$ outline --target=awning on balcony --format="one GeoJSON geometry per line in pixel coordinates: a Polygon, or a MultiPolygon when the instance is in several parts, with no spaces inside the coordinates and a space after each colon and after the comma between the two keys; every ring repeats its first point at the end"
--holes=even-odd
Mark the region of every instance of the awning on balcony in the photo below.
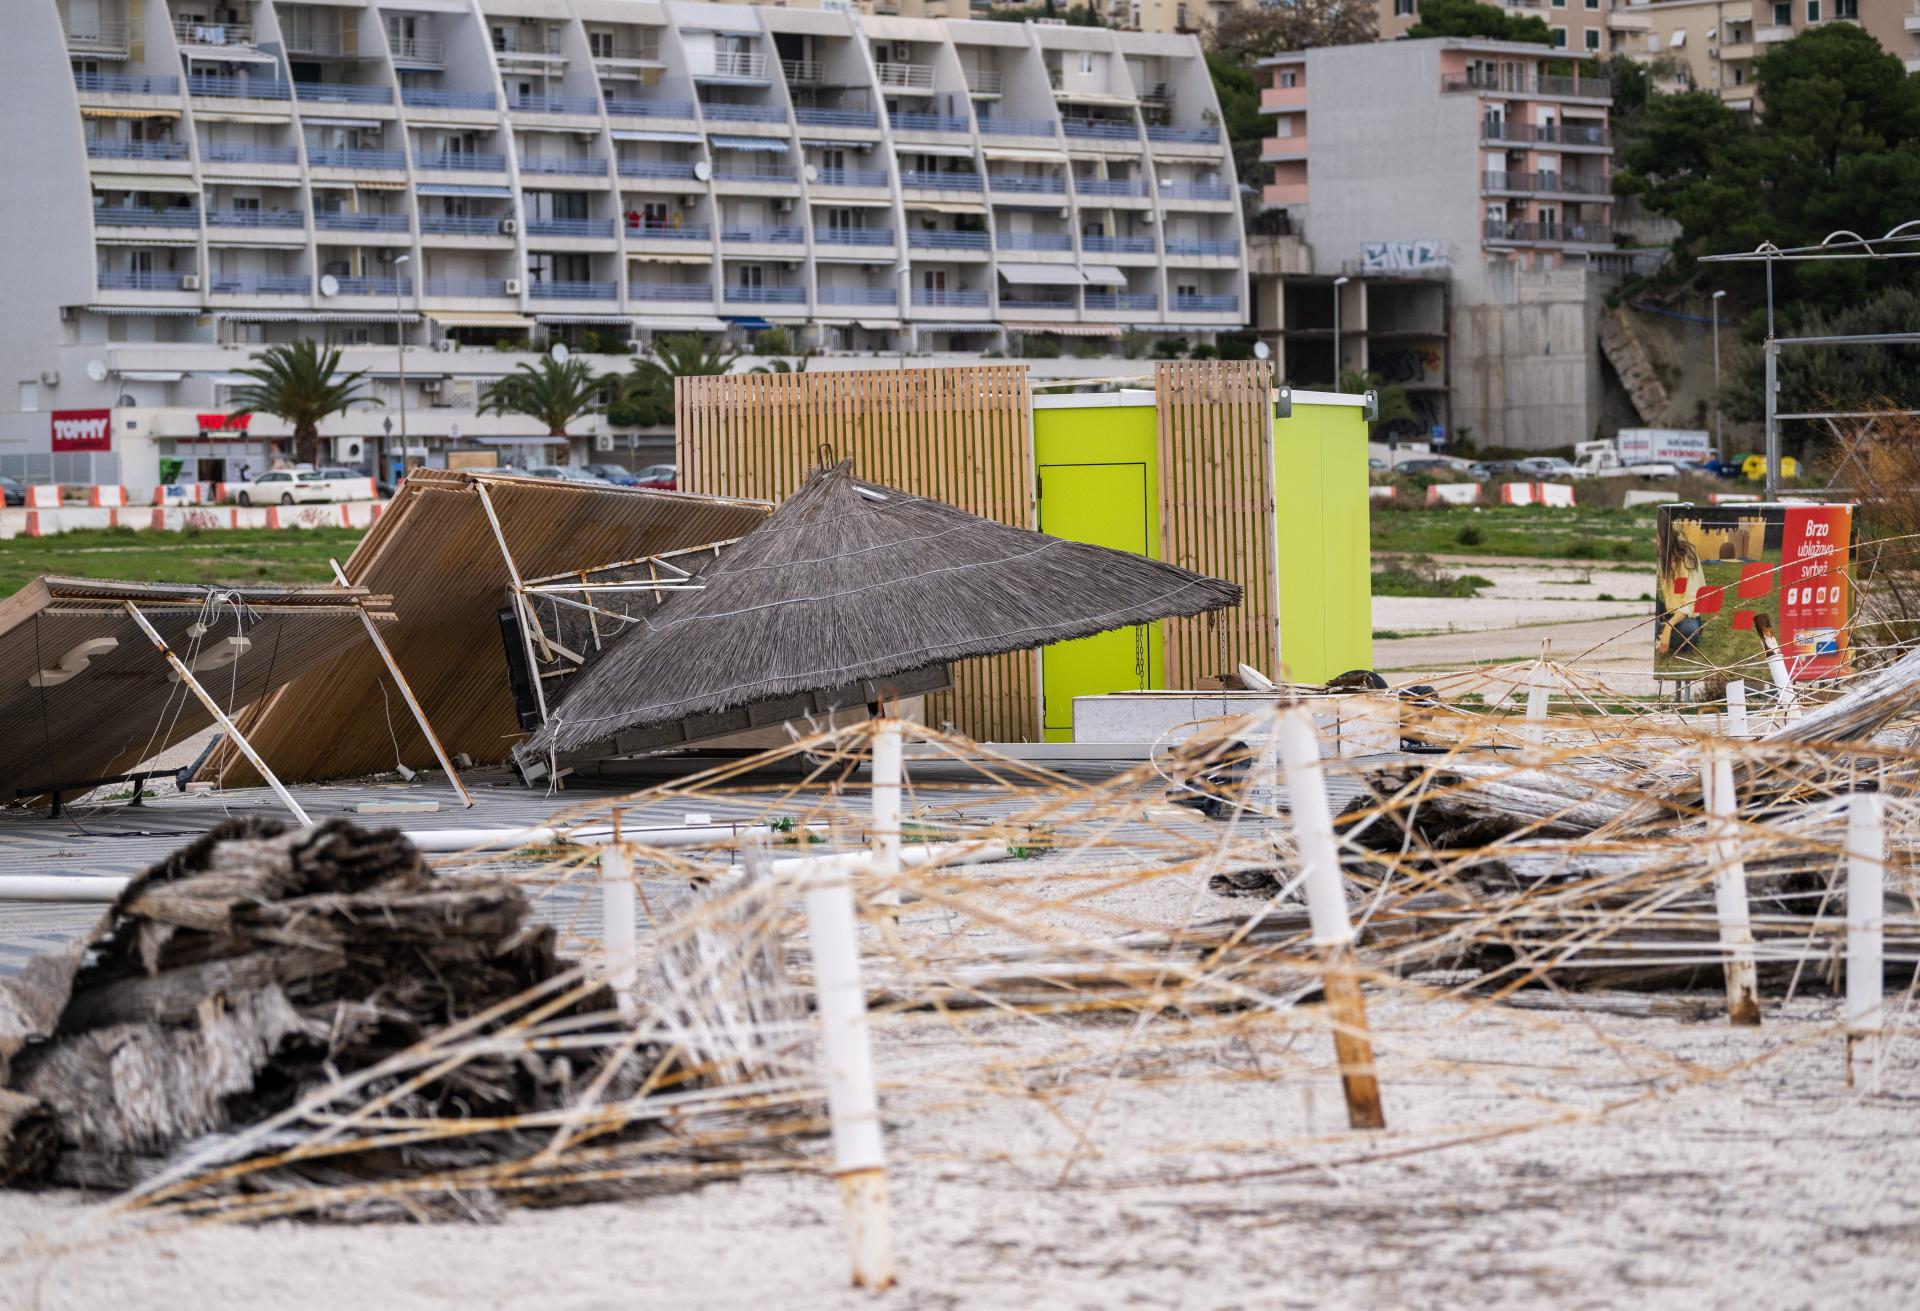
{"type": "MultiPolygon", "coordinates": [[[[977,201],[971,204],[906,200],[903,207],[910,211],[929,212],[953,215],[977,216],[983,213],[985,206],[983,201],[977,201]]],[[[837,205],[841,203],[837,199],[830,202],[822,201],[817,203],[837,205]]]]}
{"type": "Polygon", "coordinates": [[[648,263],[683,264],[711,264],[713,258],[712,254],[694,253],[660,253],[649,251],[636,251],[628,250],[627,255],[629,260],[648,263]]]}
{"type": "Polygon", "coordinates": [[[268,114],[241,112],[209,103],[196,106],[195,119],[217,119],[221,121],[260,125],[282,125],[288,121],[289,114],[268,114]]]}
{"type": "Polygon", "coordinates": [[[187,58],[197,63],[259,63],[278,64],[277,56],[261,51],[238,45],[221,45],[216,49],[209,46],[182,41],[189,48],[184,52],[187,58]]]}
{"type": "Polygon", "coordinates": [[[984,320],[980,321],[912,321],[907,326],[926,332],[987,332],[998,331],[1002,325],[996,322],[984,320]]]}
{"type": "Polygon", "coordinates": [[[357,189],[365,191],[408,191],[408,184],[403,182],[377,181],[361,179],[353,183],[357,189]]]}
{"type": "Polygon", "coordinates": [[[1078,104],[1132,108],[1137,102],[1134,98],[1106,93],[1061,89],[1054,92],[1055,101],[1078,104]]]}
{"type": "Polygon", "coordinates": [[[169,234],[161,231],[147,230],[142,235],[125,237],[97,236],[94,243],[99,246],[144,248],[161,247],[172,247],[191,248],[197,246],[197,238],[190,235],[169,234]]]}
{"type": "Polygon", "coordinates": [[[611,135],[614,140],[623,141],[676,143],[683,144],[701,144],[703,137],[695,133],[678,132],[661,130],[625,129],[612,129],[611,135]]]}
{"type": "Polygon", "coordinates": [[[723,316],[725,323],[750,331],[763,330],[771,327],[772,323],[767,318],[760,316],[723,316]]]}
{"type": "Polygon", "coordinates": [[[789,147],[786,141],[776,138],[764,137],[711,136],[710,143],[717,148],[752,152],[787,153],[789,147]]]}
{"type": "Polygon", "coordinates": [[[1069,336],[1110,338],[1122,335],[1123,327],[1117,324],[1023,322],[1007,321],[1005,327],[1010,331],[1051,334],[1069,336]]]}
{"type": "Polygon", "coordinates": [[[635,320],[639,326],[652,330],[687,331],[722,331],[727,325],[721,319],[712,317],[672,318],[648,315],[635,320]]]}
{"type": "Polygon", "coordinates": [[[983,152],[988,159],[1021,162],[1033,162],[1055,164],[1064,164],[1066,161],[1062,152],[990,146],[983,147],[983,152]]]}
{"type": "Polygon", "coordinates": [[[175,194],[197,194],[201,189],[193,179],[184,177],[107,174],[94,174],[91,180],[93,188],[101,190],[121,190],[175,194]]]}
{"type": "Polygon", "coordinates": [[[802,138],[801,145],[806,148],[852,150],[869,152],[877,142],[868,140],[838,140],[811,138],[802,138]]]}
{"type": "Polygon", "coordinates": [[[501,311],[428,311],[425,318],[444,328],[529,328],[533,326],[533,320],[516,313],[501,311]]]}
{"type": "MultiPolygon", "coordinates": [[[[123,381],[165,383],[178,382],[186,375],[180,370],[121,370],[118,375],[123,381]]],[[[249,379],[249,383],[257,380],[249,379]]]]}
{"type": "Polygon", "coordinates": [[[86,312],[114,316],[200,316],[204,311],[197,307],[121,306],[97,305],[85,306],[86,312]]]}
{"type": "Polygon", "coordinates": [[[83,105],[79,109],[82,117],[117,119],[140,119],[161,118],[178,119],[181,111],[174,109],[129,108],[83,105]]]}
{"type": "Polygon", "coordinates": [[[379,121],[362,118],[323,116],[302,114],[302,126],[315,126],[338,127],[357,129],[365,129],[379,126],[379,121]]]}
{"type": "Polygon", "coordinates": [[[417,313],[328,311],[300,310],[221,310],[214,312],[219,319],[232,322],[317,322],[340,323],[389,323],[399,321],[410,324],[419,323],[420,317],[417,313]]]}
{"type": "Polygon", "coordinates": [[[196,371],[193,376],[220,386],[251,386],[259,383],[258,379],[244,374],[225,372],[208,372],[196,371]]]}
{"type": "Polygon", "coordinates": [[[205,178],[205,186],[246,187],[254,187],[288,189],[298,189],[303,183],[296,177],[268,178],[255,178],[218,175],[205,178]]]}
{"type": "Polygon", "coordinates": [[[625,324],[632,322],[632,316],[621,314],[550,314],[542,313],[535,316],[540,324],[625,324]]]}
{"type": "Polygon", "coordinates": [[[878,331],[899,330],[903,325],[899,320],[857,320],[857,326],[865,330],[878,331]]]}
{"type": "Polygon", "coordinates": [[[998,267],[999,276],[1010,282],[1036,285],[1083,286],[1083,279],[1079,270],[1069,265],[1054,265],[1011,263],[1002,262],[998,267]]]}
{"type": "MultiPolygon", "coordinates": [[[[829,196],[821,192],[812,197],[813,204],[824,207],[839,208],[891,208],[891,201],[884,199],[858,198],[844,198],[836,194],[829,196]]],[[[908,201],[907,208],[917,208],[915,202],[908,201]]]]}
{"type": "Polygon", "coordinates": [[[510,199],[515,195],[510,187],[474,185],[425,183],[417,185],[416,190],[419,195],[436,196],[473,197],[510,199]]]}
{"type": "Polygon", "coordinates": [[[900,154],[960,158],[972,158],[975,153],[971,147],[895,142],[896,153],[900,154]]]}
{"type": "Polygon", "coordinates": [[[1126,286],[1128,280],[1122,271],[1112,266],[1087,265],[1082,270],[1086,283],[1099,286],[1126,286]]]}

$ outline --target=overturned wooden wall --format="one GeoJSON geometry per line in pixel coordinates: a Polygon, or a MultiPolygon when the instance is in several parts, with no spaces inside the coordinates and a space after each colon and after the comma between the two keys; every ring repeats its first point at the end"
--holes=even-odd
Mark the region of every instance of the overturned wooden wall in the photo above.
{"type": "Polygon", "coordinates": [[[1161,558],[1188,569],[1240,584],[1246,598],[1236,610],[1164,622],[1162,626],[1167,686],[1195,687],[1202,678],[1230,673],[1242,662],[1272,676],[1279,664],[1274,508],[1273,371],[1268,362],[1183,361],[1158,363],[1154,374],[1159,441],[1161,558]]]}
{"type": "MultiPolygon", "coordinates": [[[[781,501],[799,486],[807,471],[829,459],[853,457],[858,476],[942,501],[1009,525],[1035,527],[1030,389],[1024,365],[988,365],[979,367],[680,377],[675,388],[676,451],[682,491],[781,501]]],[[[928,722],[948,722],[976,740],[1023,741],[1040,737],[1037,660],[1024,652],[963,663],[954,668],[954,691],[928,699],[928,722]]]]}

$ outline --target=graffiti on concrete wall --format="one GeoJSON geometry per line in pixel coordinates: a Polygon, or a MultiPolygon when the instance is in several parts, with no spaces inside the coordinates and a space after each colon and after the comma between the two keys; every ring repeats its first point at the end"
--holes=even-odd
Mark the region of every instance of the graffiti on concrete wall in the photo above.
{"type": "Polygon", "coordinates": [[[1398,242],[1369,242],[1362,245],[1362,268],[1364,273],[1379,273],[1400,272],[1447,267],[1448,261],[1438,240],[1417,240],[1398,242]]]}
{"type": "Polygon", "coordinates": [[[1405,385],[1410,383],[1439,382],[1443,377],[1443,361],[1440,349],[1436,346],[1425,345],[1370,352],[1369,363],[1385,385],[1405,385]]]}

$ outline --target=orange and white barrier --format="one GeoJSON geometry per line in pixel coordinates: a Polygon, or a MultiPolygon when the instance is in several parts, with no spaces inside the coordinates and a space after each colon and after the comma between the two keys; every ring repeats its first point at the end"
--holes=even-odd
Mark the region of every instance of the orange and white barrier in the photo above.
{"type": "Polygon", "coordinates": [[[1397,500],[1397,487],[1390,485],[1370,485],[1369,490],[1369,500],[1397,500]]]}
{"type": "Polygon", "coordinates": [[[94,485],[87,489],[89,493],[87,503],[89,507],[125,507],[128,503],[125,487],[116,485],[94,485]]]}
{"type": "Polygon", "coordinates": [[[215,530],[230,529],[236,526],[234,510],[225,508],[187,506],[183,507],[154,508],[149,527],[156,531],[215,530]]]}
{"type": "Polygon", "coordinates": [[[1433,484],[1428,487],[1426,502],[1429,506],[1445,504],[1452,505],[1472,505],[1480,503],[1482,487],[1476,483],[1463,483],[1461,484],[1433,484]]]}
{"type": "Polygon", "coordinates": [[[174,505],[144,507],[90,506],[68,505],[58,508],[0,508],[0,539],[52,536],[70,532],[125,527],[145,531],[219,530],[224,529],[368,528],[380,518],[386,503],[360,501],[283,507],[254,507],[174,505]]]}
{"type": "Polygon", "coordinates": [[[1576,504],[1576,490],[1572,485],[1556,483],[1535,483],[1532,487],[1535,504],[1553,508],[1574,508],[1576,504]]]}
{"type": "Polygon", "coordinates": [[[1508,483],[1500,487],[1500,501],[1502,505],[1519,506],[1538,504],[1535,494],[1537,485],[1526,483],[1508,483]]]}
{"type": "Polygon", "coordinates": [[[58,485],[30,485],[27,489],[26,508],[56,510],[60,508],[62,503],[62,488],[58,485]]]}

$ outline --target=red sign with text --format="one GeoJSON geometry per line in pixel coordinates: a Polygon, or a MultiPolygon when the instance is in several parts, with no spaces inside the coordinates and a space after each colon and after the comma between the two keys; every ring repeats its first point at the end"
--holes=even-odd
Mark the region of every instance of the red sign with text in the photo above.
{"type": "Polygon", "coordinates": [[[53,452],[103,452],[111,450],[112,419],[110,409],[53,411],[51,415],[51,448],[53,452]]]}
{"type": "Polygon", "coordinates": [[[221,414],[201,414],[196,416],[199,429],[204,432],[212,432],[229,430],[243,432],[248,430],[253,414],[247,413],[233,416],[221,414]]]}
{"type": "Polygon", "coordinates": [[[1779,641],[1795,681],[1834,678],[1846,671],[1845,637],[1849,615],[1847,570],[1851,537],[1851,506],[1792,505],[1786,508],[1781,538],[1779,641]]]}

